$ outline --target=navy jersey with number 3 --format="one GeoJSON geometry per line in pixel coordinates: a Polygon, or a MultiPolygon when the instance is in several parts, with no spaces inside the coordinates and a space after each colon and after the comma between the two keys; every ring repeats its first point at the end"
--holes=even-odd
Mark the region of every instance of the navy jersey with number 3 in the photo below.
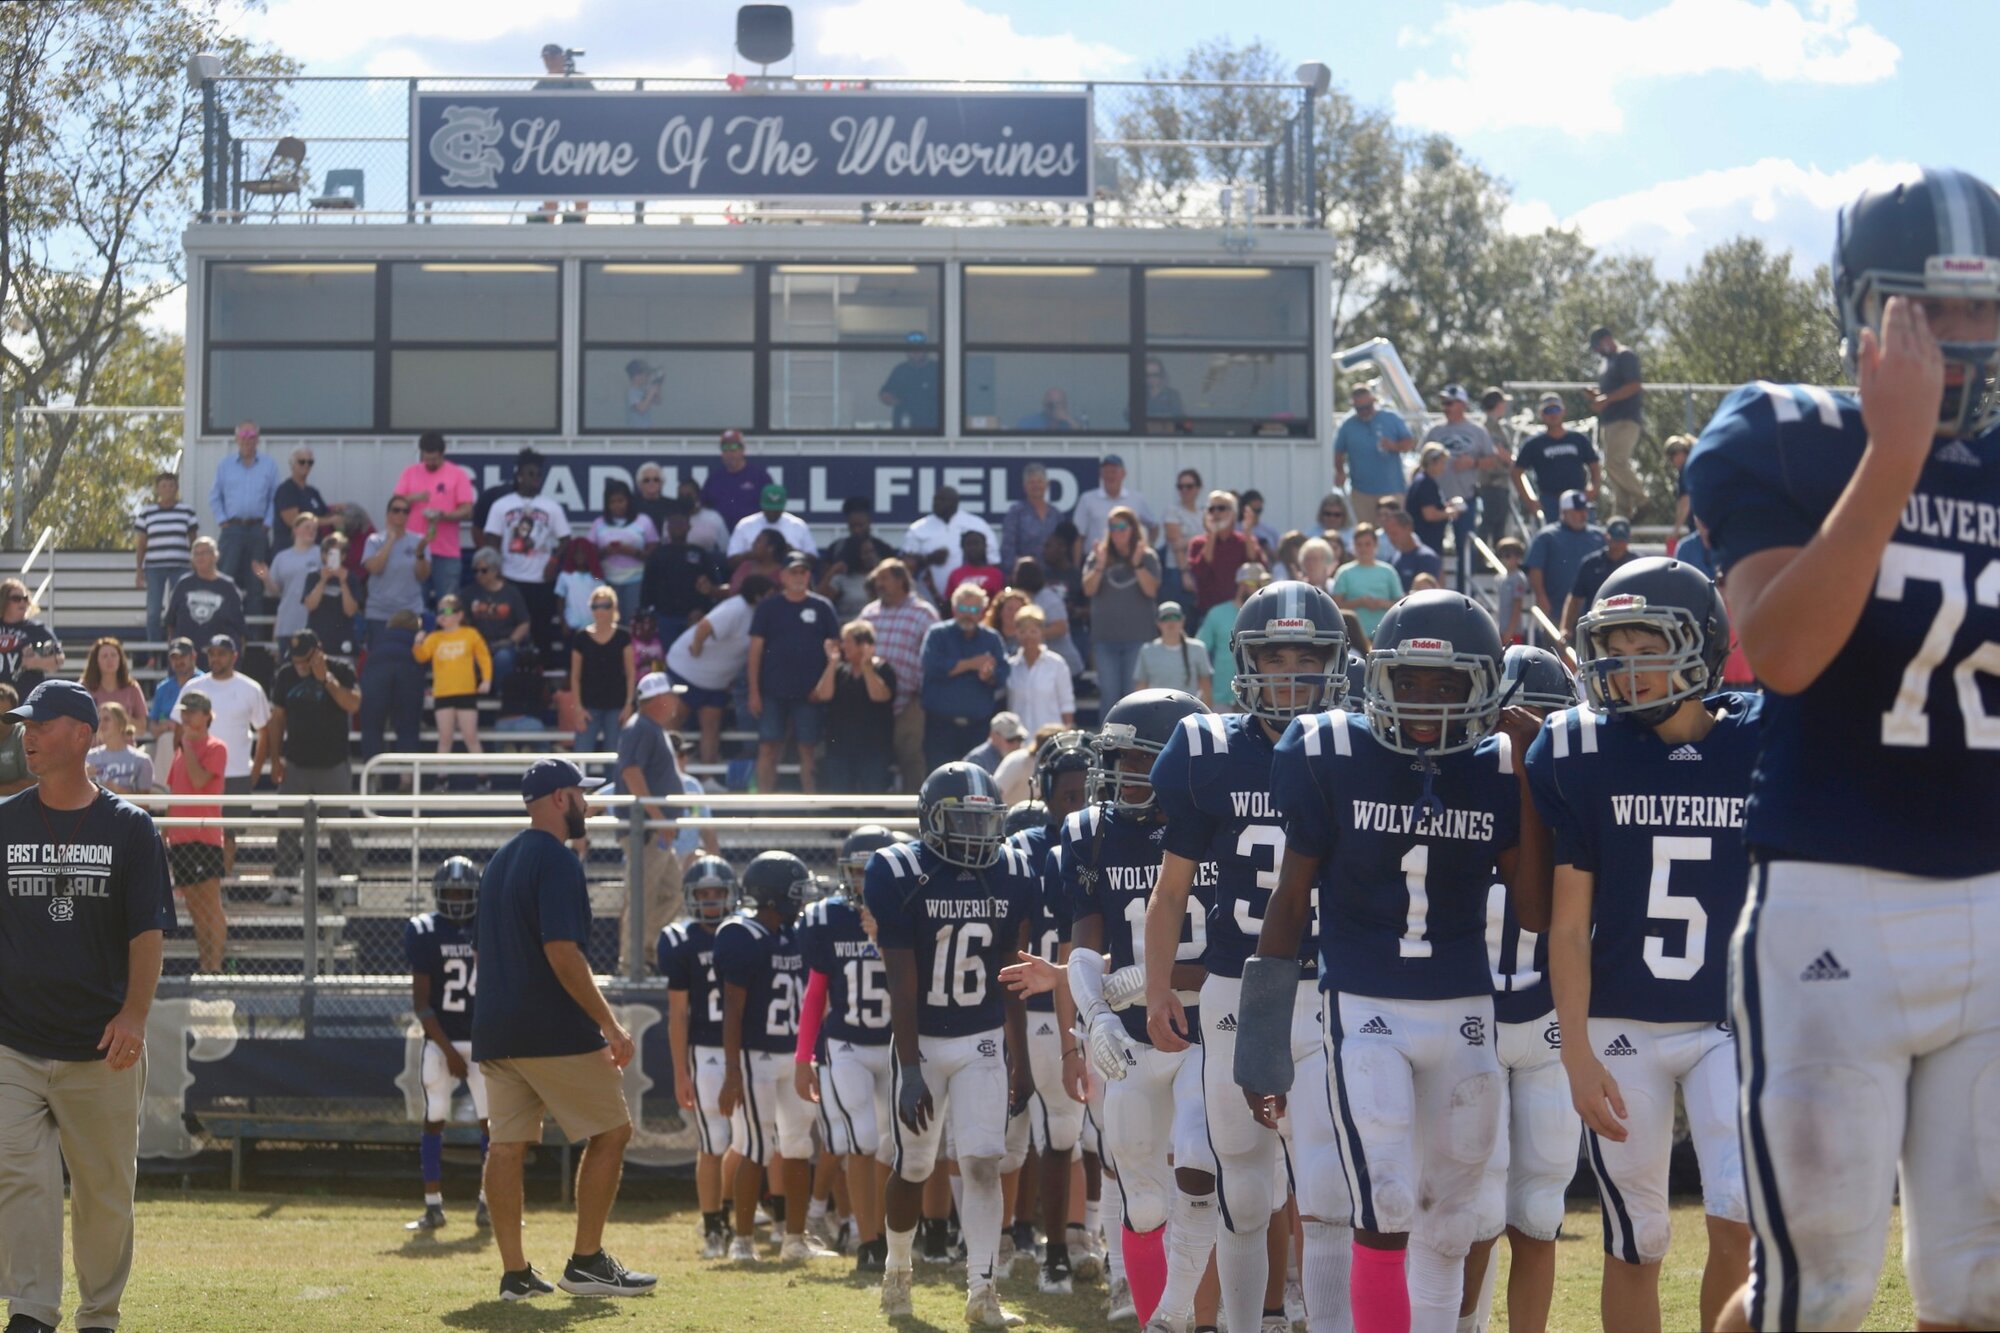
{"type": "Polygon", "coordinates": [[[822,1030],[824,1037],[872,1047],[887,1043],[890,1036],[889,993],[885,968],[878,950],[862,928],[860,913],[845,897],[817,901],[804,908],[795,930],[807,969],[828,976],[827,1009],[822,1030]]]}
{"type": "Polygon", "coordinates": [[[688,1039],[691,1046],[721,1047],[723,1043],[723,992],[715,970],[713,929],[700,921],[675,922],[664,928],[657,945],[657,965],[670,990],[688,993],[689,1028],[688,1039]]]}
{"type": "MultiPolygon", "coordinates": [[[[2000,811],[2000,430],[1977,439],[1936,441],[1876,572],[1873,591],[1854,630],[1832,662],[1803,692],[1769,696],[1745,836],[1767,857],[1862,865],[1920,876],[1967,877],[2000,871],[2000,840],[1980,812],[2000,811]]],[[[1720,569],[1767,549],[1802,547],[1814,536],[1858,466],[1868,435],[1855,400],[1823,389],[1758,382],[1735,391],[1711,420],[1686,466],[1693,511],[1707,526],[1720,569]]]]}
{"type": "Polygon", "coordinates": [[[403,940],[406,959],[413,974],[429,976],[431,1005],[448,1040],[470,1042],[477,973],[475,941],[463,925],[433,911],[412,916],[406,925],[403,940]]]}
{"type": "MultiPolygon", "coordinates": [[[[1145,912],[1160,868],[1166,826],[1114,815],[1104,806],[1091,806],[1068,817],[1061,830],[1063,885],[1075,919],[1094,915],[1102,920],[1102,951],[1109,971],[1144,963],[1145,912]]],[[[1206,910],[1200,880],[1214,868],[1206,862],[1196,875],[1199,892],[1190,894],[1176,957],[1179,961],[1200,961],[1205,948],[1206,910]]],[[[1150,1045],[1144,1004],[1133,1004],[1117,1014],[1133,1041],[1150,1045]]],[[[1182,992],[1181,998],[1188,1014],[1190,1031],[1198,1031],[1198,1012],[1192,993],[1182,992]]]]}
{"type": "Polygon", "coordinates": [[[805,987],[803,958],[791,929],[773,930],[745,913],[727,919],[716,929],[714,951],[717,974],[722,984],[744,986],[747,996],[743,1017],[742,1046],[743,1051],[794,1054],[800,1001],[805,987]]]}
{"type": "Polygon", "coordinates": [[[1728,941],[1747,893],[1748,863],[1742,825],[1756,757],[1762,697],[1728,693],[1704,701],[1722,715],[1704,739],[1675,747],[1635,721],[1576,708],[1551,714],[1526,756],[1527,777],[1539,812],[1554,834],[1556,863],[1594,874],[1591,1016],[1657,1022],[1723,1021],[1728,1015],[1726,987],[1728,941]]]}
{"type": "Polygon", "coordinates": [[[917,969],[919,1035],[939,1037],[966,1036],[1001,1028],[1005,1015],[1000,969],[1014,961],[1023,926],[1034,914],[1040,888],[1020,848],[1003,845],[999,861],[979,871],[951,864],[923,844],[899,844],[873,853],[864,871],[865,901],[876,920],[881,947],[912,949],[917,969]]]}
{"type": "Polygon", "coordinates": [[[1449,999],[1491,994],[1492,980],[1486,948],[1486,903],[1499,855],[1518,844],[1519,794],[1508,737],[1495,734],[1475,748],[1438,757],[1432,792],[1443,804],[1443,813],[1427,817],[1415,811],[1424,786],[1418,758],[1379,745],[1361,716],[1334,711],[1293,720],[1277,747],[1272,772],[1272,795],[1284,818],[1289,847],[1320,860],[1322,988],[1357,995],[1410,999],[1449,999]]]}

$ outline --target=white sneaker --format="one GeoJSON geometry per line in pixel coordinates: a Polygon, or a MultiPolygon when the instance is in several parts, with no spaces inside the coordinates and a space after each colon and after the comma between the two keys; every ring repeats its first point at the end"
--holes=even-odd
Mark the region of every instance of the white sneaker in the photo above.
{"type": "Polygon", "coordinates": [[[1302,1286],[1298,1278],[1289,1278],[1285,1287],[1284,1306],[1287,1317],[1293,1324],[1304,1324],[1307,1320],[1307,1311],[1303,1296],[1302,1286]]]}
{"type": "Polygon", "coordinates": [[[1136,1322],[1136,1307],[1127,1279],[1120,1277],[1112,1281],[1107,1300],[1107,1322],[1112,1323],[1131,1321],[1136,1322]]]}
{"type": "Polygon", "coordinates": [[[723,1232],[705,1233],[702,1254],[702,1258],[706,1260],[723,1259],[728,1252],[729,1244],[727,1233],[723,1232]]]}
{"type": "Polygon", "coordinates": [[[760,1259],[754,1239],[747,1236],[738,1236],[731,1244],[728,1257],[733,1262],[758,1262],[760,1259]]]}
{"type": "Polygon", "coordinates": [[[1292,1323],[1287,1316],[1276,1314],[1262,1316],[1260,1327],[1260,1333],[1292,1333],[1292,1323]]]}
{"type": "Polygon", "coordinates": [[[890,1318],[906,1317],[912,1314],[912,1273],[909,1269],[896,1270],[885,1270],[880,1291],[880,1310],[883,1315],[890,1318]]]}
{"type": "Polygon", "coordinates": [[[826,1250],[837,1251],[839,1247],[838,1225],[831,1214],[824,1214],[817,1218],[809,1216],[805,1226],[805,1235],[819,1247],[826,1250]]]}
{"type": "Polygon", "coordinates": [[[788,1235],[784,1240],[778,1255],[779,1262],[805,1262],[820,1258],[837,1257],[835,1252],[819,1247],[803,1235],[788,1235]]]}
{"type": "Polygon", "coordinates": [[[990,1283],[982,1283],[970,1288],[966,1310],[966,1321],[971,1326],[989,1328],[1006,1328],[1019,1326],[1025,1322],[1023,1318],[1004,1309],[1001,1305],[995,1286],[990,1283]]]}
{"type": "Polygon", "coordinates": [[[1101,1237],[1072,1231],[1069,1249],[1073,1276],[1078,1280],[1094,1281],[1104,1277],[1106,1269],[1101,1237]]]}
{"type": "Polygon", "coordinates": [[[1177,1319],[1157,1310],[1155,1314],[1145,1325],[1144,1333],[1188,1333],[1192,1322],[1192,1315],[1185,1315],[1177,1319]]]}

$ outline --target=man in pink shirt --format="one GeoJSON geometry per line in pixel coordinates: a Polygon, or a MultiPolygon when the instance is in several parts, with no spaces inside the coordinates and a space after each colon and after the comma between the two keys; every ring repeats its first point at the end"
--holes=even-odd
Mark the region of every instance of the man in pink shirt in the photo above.
{"type": "Polygon", "coordinates": [[[427,604],[434,607],[439,597],[459,590],[462,575],[461,524],[471,515],[477,492],[471,476],[461,467],[445,460],[446,446],[442,431],[426,430],[419,437],[420,461],[407,467],[398,478],[394,495],[412,502],[407,531],[421,538],[436,521],[437,530],[429,541],[430,574],[425,586],[427,604]]]}

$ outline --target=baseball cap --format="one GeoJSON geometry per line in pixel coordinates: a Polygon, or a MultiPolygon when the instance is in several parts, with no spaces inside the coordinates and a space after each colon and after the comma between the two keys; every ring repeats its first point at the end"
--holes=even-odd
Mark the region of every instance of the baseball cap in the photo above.
{"type": "Polygon", "coordinates": [[[1465,404],[1470,404],[1469,395],[1462,384],[1454,382],[1445,385],[1439,392],[1438,396],[1441,401],[1453,401],[1465,404]]]}
{"type": "Polygon", "coordinates": [[[789,554],[782,567],[786,569],[803,568],[811,569],[813,565],[813,558],[801,550],[794,550],[789,554]]]}
{"type": "Polygon", "coordinates": [[[1565,511],[1572,510],[1588,510],[1588,502],[1583,491],[1576,489],[1564,491],[1560,498],[1560,508],[1565,511]]]}
{"type": "Polygon", "coordinates": [[[1110,466],[1125,467],[1124,461],[1120,455],[1113,453],[1104,455],[1100,460],[1100,467],[1110,466]]]}
{"type": "Polygon", "coordinates": [[[538,761],[527,769],[522,776],[521,789],[524,802],[532,803],[567,787],[581,787],[584,782],[583,774],[572,762],[558,758],[546,758],[538,761]]]}
{"type": "Polygon", "coordinates": [[[1010,711],[1003,711],[995,715],[990,723],[989,730],[1005,739],[1012,740],[1025,739],[1028,733],[1022,721],[1017,714],[1010,711]]]}
{"type": "Polygon", "coordinates": [[[906,343],[919,344],[927,341],[926,335],[921,331],[912,331],[906,334],[905,339],[906,343]]]}
{"type": "Polygon", "coordinates": [[[1442,444],[1435,442],[1431,442],[1423,445],[1419,453],[1419,459],[1420,465],[1426,466],[1437,459],[1445,457],[1450,451],[1442,444]]]}
{"type": "Polygon", "coordinates": [[[732,444],[739,446],[744,445],[744,436],[740,430],[732,428],[722,431],[720,437],[720,444],[725,447],[732,444]]]}
{"type": "Polygon", "coordinates": [[[559,56],[564,54],[564,49],[561,45],[552,42],[544,45],[541,51],[542,56],[559,56]]]}
{"type": "Polygon", "coordinates": [[[1271,581],[1269,571],[1261,562],[1248,562],[1239,566],[1235,574],[1236,585],[1248,585],[1260,587],[1271,581]]]}
{"type": "Polygon", "coordinates": [[[1561,408],[1565,405],[1560,395],[1554,392],[1544,392],[1538,400],[1538,412],[1546,412],[1551,408],[1561,408]]]}
{"type": "Polygon", "coordinates": [[[1156,620],[1185,620],[1184,608],[1176,601],[1168,600],[1160,603],[1157,609],[1156,620]]]}
{"type": "Polygon", "coordinates": [[[191,639],[183,636],[174,638],[167,644],[167,652],[171,655],[188,655],[194,653],[194,646],[191,639]]]}
{"type": "Polygon", "coordinates": [[[675,684],[665,672],[649,672],[639,679],[636,688],[636,701],[643,702],[667,694],[683,694],[687,691],[685,686],[675,684]]]}
{"type": "Polygon", "coordinates": [[[625,372],[628,377],[643,373],[651,373],[655,368],[652,364],[642,359],[635,358],[626,363],[625,372]]]}
{"type": "Polygon", "coordinates": [[[319,636],[311,628],[297,630],[289,639],[289,655],[293,658],[307,657],[321,647],[319,636]]]}
{"type": "Polygon", "coordinates": [[[1613,330],[1608,326],[1598,326],[1588,335],[1586,346],[1590,349],[1594,349],[1597,343],[1603,338],[1615,336],[1613,330]]]}
{"type": "Polygon", "coordinates": [[[94,729],[99,725],[97,705],[89,692],[78,682],[62,680],[45,680],[31,691],[26,700],[3,715],[9,721],[40,722],[66,718],[84,722],[94,729]]]}
{"type": "Polygon", "coordinates": [[[219,647],[224,648],[231,652],[240,652],[239,646],[231,635],[223,634],[217,634],[211,638],[207,646],[210,650],[219,647]]]}
{"type": "Polygon", "coordinates": [[[1615,517],[1606,522],[1606,534],[1610,540],[1629,541],[1631,534],[1631,525],[1629,519],[1622,517],[1615,517]]]}
{"type": "Polygon", "coordinates": [[[775,482],[765,485],[760,492],[760,506],[784,506],[788,500],[788,493],[785,487],[781,484],[775,482]]]}

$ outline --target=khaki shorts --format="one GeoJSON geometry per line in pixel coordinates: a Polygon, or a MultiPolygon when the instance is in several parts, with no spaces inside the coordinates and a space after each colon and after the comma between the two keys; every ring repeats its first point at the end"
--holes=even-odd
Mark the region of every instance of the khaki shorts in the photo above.
{"type": "Polygon", "coordinates": [[[613,1063],[608,1049],[567,1056],[493,1059],[480,1062],[487,1086],[490,1140],[496,1143],[541,1142],[545,1115],[552,1116],[572,1143],[630,1123],[630,1114],[623,1095],[622,1074],[613,1063]]]}

